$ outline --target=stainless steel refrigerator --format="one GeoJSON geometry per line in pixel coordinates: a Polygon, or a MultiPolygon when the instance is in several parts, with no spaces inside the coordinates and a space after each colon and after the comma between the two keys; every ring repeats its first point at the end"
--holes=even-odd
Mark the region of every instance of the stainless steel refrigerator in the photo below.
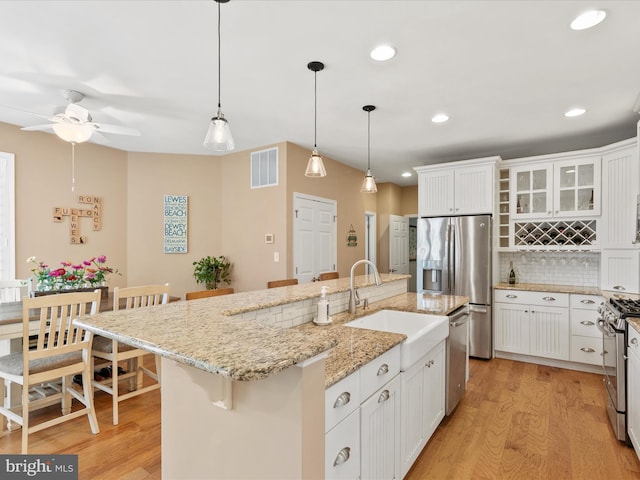
{"type": "Polygon", "coordinates": [[[417,229],[417,291],[470,297],[470,317],[469,352],[471,356],[489,359],[492,355],[492,317],[491,313],[492,253],[492,218],[487,215],[471,216],[419,218],[417,229]]]}

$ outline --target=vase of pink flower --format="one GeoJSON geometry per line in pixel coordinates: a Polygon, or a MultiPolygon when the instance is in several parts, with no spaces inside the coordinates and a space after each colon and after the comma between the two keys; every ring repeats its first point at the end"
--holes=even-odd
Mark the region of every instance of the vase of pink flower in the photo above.
{"type": "Polygon", "coordinates": [[[34,256],[28,258],[26,262],[34,265],[31,269],[37,284],[36,290],[31,293],[36,296],[74,291],[91,291],[97,288],[102,289],[102,300],[106,299],[108,295],[107,279],[110,274],[119,274],[118,270],[106,265],[107,256],[101,255],[76,263],[62,260],[59,267],[51,267],[43,262],[38,262],[34,256]]]}

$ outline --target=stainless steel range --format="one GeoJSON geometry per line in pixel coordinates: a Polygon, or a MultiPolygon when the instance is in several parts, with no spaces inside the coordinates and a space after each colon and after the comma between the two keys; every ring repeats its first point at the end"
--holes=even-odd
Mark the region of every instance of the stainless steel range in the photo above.
{"type": "Polygon", "coordinates": [[[598,327],[603,335],[603,356],[604,382],[608,397],[608,414],[614,430],[618,439],[629,443],[626,428],[626,355],[627,335],[628,329],[626,319],[630,317],[640,318],[640,300],[635,300],[619,298],[611,298],[609,302],[601,304],[598,310],[601,316],[598,320],[598,327]]]}

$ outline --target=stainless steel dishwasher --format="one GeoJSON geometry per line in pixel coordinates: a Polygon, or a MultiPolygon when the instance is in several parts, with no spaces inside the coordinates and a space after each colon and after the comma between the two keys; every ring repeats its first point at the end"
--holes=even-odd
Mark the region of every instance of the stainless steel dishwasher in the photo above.
{"type": "Polygon", "coordinates": [[[449,336],[446,341],[446,415],[450,415],[457,405],[464,394],[466,387],[466,372],[468,353],[468,330],[469,306],[465,305],[452,313],[449,317],[449,336]]]}

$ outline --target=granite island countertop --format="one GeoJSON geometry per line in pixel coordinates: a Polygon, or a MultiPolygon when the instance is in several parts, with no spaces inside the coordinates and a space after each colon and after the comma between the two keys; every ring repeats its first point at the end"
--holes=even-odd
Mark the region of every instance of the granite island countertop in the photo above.
{"type": "Polygon", "coordinates": [[[352,314],[347,311],[332,316],[332,324],[320,326],[310,323],[291,328],[310,335],[321,336],[327,339],[333,339],[337,342],[335,347],[331,349],[325,362],[325,388],[329,387],[357,370],[383,353],[404,341],[406,335],[356,328],[345,327],[344,324],[360,317],[374,313],[381,310],[391,310],[440,315],[447,315],[468,303],[470,297],[406,293],[370,304],[368,309],[358,308],[356,313],[352,314]]]}
{"type": "MultiPolygon", "coordinates": [[[[345,327],[341,326],[345,322],[381,309],[392,309],[446,315],[469,301],[467,297],[426,296],[407,293],[370,304],[369,310],[359,309],[355,316],[345,312],[334,316],[332,325],[319,327],[311,323],[291,328],[282,328],[230,316],[246,311],[319,296],[321,284],[333,283],[332,292],[344,288],[349,289],[349,279],[338,279],[324,282],[216,297],[134,310],[103,313],[78,319],[77,323],[93,332],[146,350],[205,371],[222,375],[236,381],[246,381],[264,378],[329,350],[326,362],[326,386],[333,384],[404,340],[405,335],[345,327]]],[[[365,275],[357,278],[356,284],[360,286],[372,284],[372,276],[365,275]]],[[[383,282],[405,279],[407,275],[382,275],[383,282]]]]}

